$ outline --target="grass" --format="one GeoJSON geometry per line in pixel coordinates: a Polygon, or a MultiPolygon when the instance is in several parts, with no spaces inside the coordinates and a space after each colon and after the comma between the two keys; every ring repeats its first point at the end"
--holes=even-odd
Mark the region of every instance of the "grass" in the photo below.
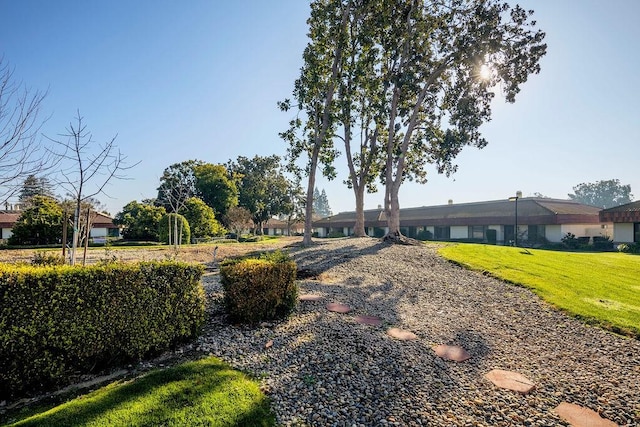
{"type": "Polygon", "coordinates": [[[529,288],[545,300],[560,309],[574,316],[618,333],[635,337],[640,339],[640,256],[618,253],[580,253],[538,250],[489,245],[469,244],[458,244],[441,247],[438,252],[446,258],[468,268],[485,272],[500,279],[529,288]]]}
{"type": "Polygon", "coordinates": [[[270,410],[268,400],[259,389],[257,382],[250,379],[244,374],[233,370],[217,358],[208,358],[162,370],[156,370],[134,380],[115,382],[95,391],[50,409],[31,410],[27,413],[17,415],[21,420],[11,425],[20,426],[275,426],[275,418],[270,410]]]}

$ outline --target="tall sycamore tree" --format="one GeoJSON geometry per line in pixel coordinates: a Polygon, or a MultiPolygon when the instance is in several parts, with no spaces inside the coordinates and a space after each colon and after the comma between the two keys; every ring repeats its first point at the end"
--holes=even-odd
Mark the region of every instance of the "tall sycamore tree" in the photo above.
{"type": "MultiPolygon", "coordinates": [[[[336,177],[333,162],[338,154],[333,145],[335,130],[336,105],[334,99],[339,80],[342,74],[343,56],[346,40],[346,31],[352,0],[318,0],[311,3],[311,14],[308,20],[310,40],[303,54],[304,62],[300,76],[295,83],[293,95],[299,111],[297,117],[291,120],[289,129],[281,134],[282,138],[289,142],[288,156],[290,161],[289,169],[299,174],[300,170],[296,165],[296,161],[305,153],[309,158],[304,170],[308,177],[305,208],[305,221],[303,245],[311,245],[313,210],[313,196],[316,174],[319,163],[323,165],[323,174],[330,178],[336,177]],[[301,129],[302,137],[297,135],[301,129]]],[[[288,110],[293,106],[290,99],[279,104],[282,110],[288,110]]]]}
{"type": "Polygon", "coordinates": [[[415,179],[419,182],[426,182],[426,164],[434,164],[439,172],[449,175],[456,171],[455,158],[466,145],[483,148],[488,143],[481,135],[480,126],[491,118],[491,103],[497,90],[501,89],[507,102],[512,102],[529,75],[540,71],[539,61],[546,52],[545,34],[535,28],[536,22],[531,20],[533,12],[495,0],[454,0],[434,2],[423,0],[382,0],[377,3],[376,42],[379,50],[378,87],[380,98],[384,99],[384,115],[386,119],[386,140],[382,142],[385,155],[382,178],[385,188],[385,208],[389,231],[385,239],[396,241],[401,240],[399,208],[399,189],[404,179],[415,179]]]}
{"type": "MultiPolygon", "coordinates": [[[[429,164],[435,165],[438,172],[449,175],[457,170],[454,159],[466,145],[482,148],[487,144],[480,131],[480,126],[491,118],[491,104],[496,92],[501,90],[507,102],[512,102],[529,75],[540,72],[539,62],[546,52],[543,33],[531,19],[532,12],[494,0],[444,0],[437,2],[422,0],[318,0],[312,4],[310,40],[307,50],[314,49],[315,55],[311,58],[305,55],[305,66],[296,84],[296,94],[318,89],[326,101],[332,94],[328,108],[320,109],[331,118],[325,138],[336,135],[339,128],[345,145],[350,174],[348,181],[356,193],[356,210],[361,212],[363,188],[372,189],[374,175],[378,173],[385,188],[385,209],[389,231],[385,239],[401,242],[399,190],[406,179],[426,183],[426,169],[429,164]],[[316,57],[333,58],[333,68],[317,67],[316,57]],[[352,155],[350,146],[356,135],[361,142],[352,155]],[[303,79],[308,69],[313,69],[320,77],[303,79]],[[323,10],[322,19],[320,26],[313,10],[323,10]]],[[[364,233],[362,217],[356,224],[356,235],[364,233]]],[[[307,111],[308,120],[317,117],[307,111]]],[[[320,147],[333,147],[329,141],[320,147]]]]}

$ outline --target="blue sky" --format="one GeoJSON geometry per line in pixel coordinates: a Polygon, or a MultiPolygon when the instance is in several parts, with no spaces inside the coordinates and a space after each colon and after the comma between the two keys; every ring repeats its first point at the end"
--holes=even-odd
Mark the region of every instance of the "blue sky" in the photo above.
{"type": "MultiPolygon", "coordinates": [[[[113,215],[131,200],[154,197],[163,170],[172,163],[195,158],[221,164],[241,156],[285,154],[286,146],[277,133],[286,129],[291,115],[279,111],[275,103],[290,96],[306,42],[308,2],[297,0],[223,2],[208,0],[175,1],[21,0],[0,0],[0,54],[15,68],[14,76],[30,88],[49,91],[43,107],[43,116],[50,116],[42,131],[51,138],[63,132],[79,109],[96,141],[105,142],[117,134],[117,145],[132,163],[142,162],[128,173],[128,181],[114,181],[106,190],[112,198],[98,197],[113,215]]],[[[528,0],[519,4],[534,9],[539,26],[547,33],[548,53],[542,61],[542,72],[530,78],[513,104],[495,103],[493,120],[481,128],[490,144],[483,150],[468,148],[458,158],[459,171],[449,179],[432,171],[427,185],[405,184],[400,192],[401,207],[416,206],[506,198],[519,190],[526,196],[536,192],[563,199],[579,183],[618,178],[640,199],[640,116],[638,106],[640,95],[640,25],[640,2],[633,0],[594,1],[528,0]]],[[[326,189],[333,212],[353,210],[354,194],[341,183],[347,174],[344,159],[338,160],[339,178],[331,182],[319,178],[318,187],[326,189]]],[[[374,208],[383,201],[383,192],[366,196],[365,207],[374,208]]]]}

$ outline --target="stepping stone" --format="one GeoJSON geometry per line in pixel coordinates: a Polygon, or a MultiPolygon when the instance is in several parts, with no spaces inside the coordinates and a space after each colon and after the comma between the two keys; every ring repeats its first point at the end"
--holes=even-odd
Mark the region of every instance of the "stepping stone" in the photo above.
{"type": "Polygon", "coordinates": [[[409,331],[400,329],[401,328],[390,328],[387,332],[388,335],[399,340],[414,340],[418,338],[415,334],[409,331]]]}
{"type": "Polygon", "coordinates": [[[471,356],[463,347],[457,346],[453,346],[442,344],[433,348],[437,356],[444,359],[458,362],[462,362],[467,360],[471,358],[471,356]]]}
{"type": "Polygon", "coordinates": [[[530,380],[524,376],[515,372],[495,369],[484,375],[488,379],[498,387],[514,391],[523,394],[527,394],[535,388],[535,384],[530,380]]]}
{"type": "Polygon", "coordinates": [[[361,315],[355,317],[356,322],[363,324],[375,326],[378,326],[382,324],[382,320],[380,318],[373,316],[361,315]]]}
{"type": "Polygon", "coordinates": [[[345,314],[351,311],[351,309],[348,305],[337,303],[330,303],[326,305],[327,310],[334,312],[345,314]]]}
{"type": "Polygon", "coordinates": [[[565,402],[561,402],[553,411],[564,420],[569,423],[574,427],[617,427],[617,424],[609,420],[602,418],[599,414],[592,410],[578,405],[565,402]]]}
{"type": "Polygon", "coordinates": [[[304,294],[299,296],[299,300],[302,301],[311,301],[313,302],[320,301],[324,298],[323,297],[319,295],[309,294],[304,294]]]}

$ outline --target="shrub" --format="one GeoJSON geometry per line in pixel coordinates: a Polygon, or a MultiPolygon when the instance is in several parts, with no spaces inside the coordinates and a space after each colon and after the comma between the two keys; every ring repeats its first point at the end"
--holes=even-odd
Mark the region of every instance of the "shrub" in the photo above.
{"type": "Polygon", "coordinates": [[[54,253],[48,252],[39,252],[35,253],[31,260],[31,264],[35,266],[42,266],[63,265],[66,263],[65,258],[60,255],[54,253]]]}
{"type": "Polygon", "coordinates": [[[640,243],[633,243],[625,244],[627,243],[623,243],[618,245],[617,250],[624,253],[639,254],[640,254],[640,243]]]}
{"type": "Polygon", "coordinates": [[[171,243],[174,243],[176,216],[177,218],[178,234],[181,244],[190,244],[190,228],[188,222],[185,217],[179,214],[172,213],[170,214],[164,215],[160,221],[159,230],[159,237],[161,242],[165,243],[169,243],[169,233],[171,230],[171,243]]]}
{"type": "Polygon", "coordinates": [[[40,267],[0,265],[0,396],[0,400],[39,388],[65,384],[73,371],[85,372],[141,357],[146,354],[168,348],[172,344],[195,335],[204,320],[204,293],[199,280],[203,272],[203,266],[172,262],[147,262],[136,264],[112,264],[101,266],[79,267],[66,266],[40,267]]]}
{"type": "Polygon", "coordinates": [[[341,231],[330,231],[327,236],[329,238],[340,238],[345,237],[345,234],[341,231]]]}
{"type": "Polygon", "coordinates": [[[425,230],[418,232],[416,236],[416,239],[421,241],[432,240],[433,238],[433,233],[432,233],[428,230],[425,230]]]}
{"type": "Polygon", "coordinates": [[[606,251],[613,250],[613,241],[608,238],[609,237],[601,236],[595,236],[593,239],[593,249],[597,251],[606,251]]]}
{"type": "Polygon", "coordinates": [[[562,237],[561,241],[565,248],[572,249],[576,249],[580,246],[580,242],[573,233],[568,232],[565,236],[562,237]]]}
{"type": "Polygon", "coordinates": [[[295,281],[297,268],[295,263],[289,259],[287,255],[279,252],[263,256],[259,259],[235,259],[224,261],[220,267],[221,282],[223,286],[225,304],[231,318],[236,321],[254,323],[263,320],[281,318],[286,317],[294,308],[297,301],[298,289],[295,281]]]}

